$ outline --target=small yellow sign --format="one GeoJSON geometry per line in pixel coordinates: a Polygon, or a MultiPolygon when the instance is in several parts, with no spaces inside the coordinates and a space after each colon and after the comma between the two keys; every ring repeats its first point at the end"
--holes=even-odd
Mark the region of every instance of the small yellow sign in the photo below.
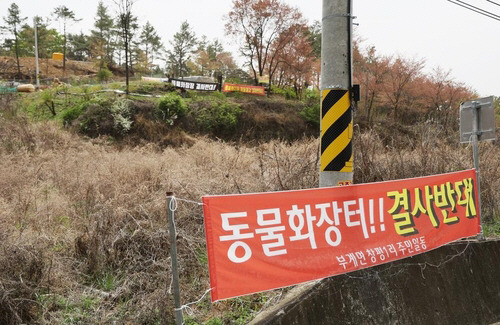
{"type": "Polygon", "coordinates": [[[258,79],[259,83],[268,84],[269,84],[269,75],[265,75],[263,76],[259,76],[258,79]]]}
{"type": "Polygon", "coordinates": [[[64,57],[63,53],[55,52],[52,55],[52,59],[54,60],[63,61],[64,57]]]}

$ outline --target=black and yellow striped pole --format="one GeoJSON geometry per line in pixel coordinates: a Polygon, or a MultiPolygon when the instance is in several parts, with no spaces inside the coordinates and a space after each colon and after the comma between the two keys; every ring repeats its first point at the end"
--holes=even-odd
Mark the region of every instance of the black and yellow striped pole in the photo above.
{"type": "Polygon", "coordinates": [[[353,150],[352,141],[353,129],[351,100],[352,76],[352,0],[323,0],[322,38],[321,103],[321,134],[320,187],[344,185],[351,184],[353,179],[353,150]]]}
{"type": "Polygon", "coordinates": [[[322,91],[322,96],[321,111],[322,115],[321,124],[321,172],[329,171],[338,172],[352,172],[353,165],[352,144],[352,133],[353,129],[351,103],[350,98],[350,91],[342,89],[328,89],[322,91]]]}

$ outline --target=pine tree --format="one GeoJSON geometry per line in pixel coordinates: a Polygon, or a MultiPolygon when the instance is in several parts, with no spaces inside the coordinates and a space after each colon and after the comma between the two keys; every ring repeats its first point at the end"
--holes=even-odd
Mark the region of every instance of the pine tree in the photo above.
{"type": "Polygon", "coordinates": [[[14,43],[13,43],[15,54],[17,66],[18,76],[21,76],[19,56],[19,49],[18,34],[21,24],[28,18],[24,17],[25,18],[21,17],[19,8],[16,3],[12,3],[8,10],[8,16],[4,18],[4,22],[8,25],[1,28],[11,33],[14,37],[14,43]]]}
{"type": "Polygon", "coordinates": [[[187,21],[184,21],[181,26],[180,31],[175,34],[174,35],[173,41],[169,41],[173,48],[172,50],[167,51],[169,68],[172,72],[176,72],[179,77],[182,77],[184,73],[188,72],[187,63],[194,51],[197,44],[195,33],[191,29],[187,21]]]}
{"type": "Polygon", "coordinates": [[[115,45],[113,42],[113,35],[115,32],[115,25],[112,17],[108,13],[107,7],[106,7],[101,0],[98,4],[94,25],[95,29],[91,30],[91,44],[94,54],[99,60],[99,66],[101,69],[106,65],[113,63],[113,54],[115,49],[115,45]]]}
{"type": "Polygon", "coordinates": [[[163,46],[161,40],[154,27],[148,21],[144,27],[143,26],[142,32],[140,36],[140,41],[144,49],[145,56],[147,69],[151,69],[152,63],[153,65],[155,55],[163,46]]]}
{"type": "Polygon", "coordinates": [[[75,18],[75,16],[74,12],[70,10],[65,6],[61,5],[63,6],[56,7],[53,14],[61,21],[63,22],[63,72],[65,75],[66,63],[66,56],[67,40],[67,36],[66,32],[67,24],[72,21],[74,22],[79,21],[79,20],[75,18]]]}
{"type": "Polygon", "coordinates": [[[68,58],[79,61],[84,61],[89,59],[91,55],[90,37],[81,32],[78,34],[68,34],[68,49],[67,54],[68,58]]]}

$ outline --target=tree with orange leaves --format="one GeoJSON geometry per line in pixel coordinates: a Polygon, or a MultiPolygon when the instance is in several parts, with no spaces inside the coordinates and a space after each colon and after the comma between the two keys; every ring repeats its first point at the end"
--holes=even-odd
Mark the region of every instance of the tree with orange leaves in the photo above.
{"type": "Polygon", "coordinates": [[[243,56],[248,59],[248,64],[253,73],[255,82],[257,85],[259,76],[264,76],[267,71],[272,81],[272,76],[277,64],[279,56],[285,47],[297,34],[301,30],[297,26],[303,26],[305,21],[298,9],[292,7],[279,0],[234,0],[232,10],[228,13],[227,22],[225,28],[227,34],[240,39],[242,45],[240,49],[243,56]]]}
{"type": "MultiPolygon", "coordinates": [[[[303,88],[313,83],[316,76],[314,73],[315,63],[317,59],[315,55],[309,38],[308,29],[306,26],[301,26],[302,30],[284,46],[278,57],[278,63],[275,69],[279,72],[278,85],[287,84],[294,88],[295,92],[301,99],[303,88]]],[[[281,36],[286,37],[286,33],[281,36]]]]}

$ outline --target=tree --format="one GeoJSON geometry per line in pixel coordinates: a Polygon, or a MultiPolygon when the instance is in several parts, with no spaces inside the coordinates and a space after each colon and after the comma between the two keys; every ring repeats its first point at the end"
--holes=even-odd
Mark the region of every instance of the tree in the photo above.
{"type": "Polygon", "coordinates": [[[313,63],[312,68],[312,74],[311,83],[315,88],[320,89],[321,61],[321,51],[322,33],[322,29],[320,21],[316,21],[308,27],[308,36],[310,44],[311,44],[312,52],[316,59],[313,63]]]}
{"type": "Polygon", "coordinates": [[[9,32],[14,36],[14,43],[13,43],[15,54],[17,66],[18,76],[21,76],[19,57],[19,51],[18,32],[20,25],[28,18],[24,17],[24,18],[20,16],[20,11],[18,6],[16,3],[12,3],[8,10],[8,16],[4,18],[4,22],[8,25],[2,29],[6,29],[9,32]]]}
{"type": "MultiPolygon", "coordinates": [[[[50,20],[39,17],[35,17],[35,21],[37,26],[38,48],[39,58],[46,58],[46,72],[48,75],[48,69],[49,65],[48,61],[51,57],[51,53],[56,52],[62,52],[63,38],[54,28],[48,28],[50,20]]],[[[35,46],[34,33],[34,28],[26,23],[22,28],[19,34],[19,46],[21,55],[30,56],[35,56],[34,51],[35,46]]]]}
{"type": "Polygon", "coordinates": [[[314,22],[308,29],[308,36],[313,52],[313,53],[317,58],[321,58],[321,50],[322,34],[322,30],[321,23],[318,21],[314,21],[314,22]]]}
{"type": "Polygon", "coordinates": [[[140,40],[138,36],[139,27],[138,20],[138,16],[132,16],[131,19],[129,34],[129,42],[128,40],[129,48],[129,68],[131,74],[135,74],[138,65],[143,65],[141,66],[146,67],[146,59],[144,53],[141,48],[140,40]]]}
{"type": "Polygon", "coordinates": [[[421,75],[421,72],[424,66],[424,60],[409,60],[398,56],[391,64],[388,73],[390,82],[385,83],[385,88],[384,90],[388,101],[392,108],[394,117],[397,118],[401,107],[412,81],[421,75]]]}
{"type": "Polygon", "coordinates": [[[157,33],[154,27],[148,21],[143,28],[140,37],[140,42],[144,48],[144,53],[146,62],[146,66],[149,71],[154,61],[155,55],[163,46],[161,39],[157,33]]]}
{"type": "Polygon", "coordinates": [[[215,68],[214,73],[213,75],[218,76],[222,76],[227,77],[230,72],[238,68],[231,53],[226,51],[222,52],[218,53],[215,60],[216,64],[215,68]]]}
{"type": "Polygon", "coordinates": [[[374,118],[383,111],[397,123],[410,124],[423,120],[441,124],[444,130],[448,130],[452,127],[458,127],[455,117],[457,113],[456,111],[461,101],[476,95],[462,83],[455,82],[451,76],[451,72],[437,69],[431,74],[423,74],[424,60],[409,59],[399,56],[395,57],[378,55],[374,46],[369,46],[363,53],[359,48],[360,41],[356,40],[353,48],[354,74],[355,82],[361,83],[362,94],[360,104],[361,111],[366,117],[369,124],[373,124],[374,118]]]}
{"type": "Polygon", "coordinates": [[[296,27],[304,25],[305,21],[298,9],[289,6],[279,0],[233,0],[233,8],[228,15],[228,20],[225,27],[227,34],[237,38],[243,40],[243,44],[240,49],[243,56],[247,58],[247,62],[253,73],[256,85],[258,81],[258,76],[264,76],[266,68],[271,80],[273,73],[277,66],[277,59],[286,45],[302,29],[296,27]]]}
{"type": "Polygon", "coordinates": [[[431,120],[440,121],[444,127],[445,132],[448,132],[450,129],[449,125],[453,118],[457,113],[455,110],[459,107],[461,102],[475,96],[473,93],[465,84],[454,81],[451,75],[451,71],[445,71],[440,68],[435,68],[431,75],[427,77],[419,88],[424,96],[420,95],[425,101],[426,111],[426,120],[431,120]]]}
{"type": "Polygon", "coordinates": [[[362,55],[358,47],[358,43],[355,43],[353,54],[355,70],[357,72],[355,77],[361,85],[361,88],[364,93],[363,98],[363,111],[370,124],[371,124],[376,113],[377,103],[386,85],[385,85],[389,72],[391,57],[381,56],[377,55],[375,46],[370,46],[367,50],[366,56],[362,55]]]}
{"type": "Polygon", "coordinates": [[[180,77],[181,77],[188,72],[187,63],[190,59],[191,55],[194,53],[196,44],[197,44],[196,39],[195,33],[191,29],[187,21],[184,21],[181,25],[180,31],[174,34],[173,41],[169,41],[173,48],[167,51],[168,61],[169,67],[171,71],[175,73],[180,77]]]}
{"type": "Polygon", "coordinates": [[[95,29],[91,30],[91,45],[93,54],[99,61],[99,66],[101,70],[106,65],[110,65],[113,61],[114,43],[113,45],[113,35],[115,31],[115,25],[112,17],[108,14],[106,5],[105,7],[101,0],[98,4],[96,16],[94,22],[95,29]]]}
{"type": "Polygon", "coordinates": [[[73,11],[69,10],[66,6],[62,5],[60,6],[55,8],[54,12],[53,13],[59,21],[62,21],[63,25],[63,72],[65,75],[66,67],[66,58],[67,40],[67,36],[66,32],[67,24],[70,22],[76,22],[80,19],[76,19],[73,11]]]}
{"type": "Polygon", "coordinates": [[[308,30],[304,25],[302,32],[290,40],[282,50],[277,60],[278,64],[277,66],[280,70],[280,82],[283,82],[286,78],[286,83],[294,88],[295,92],[301,100],[303,89],[313,82],[313,70],[316,59],[310,40],[309,39],[308,30]]]}
{"type": "Polygon", "coordinates": [[[91,56],[91,52],[90,37],[80,32],[80,34],[68,34],[68,49],[67,54],[68,58],[79,61],[83,61],[88,60],[91,56]]]}
{"type": "Polygon", "coordinates": [[[236,65],[230,52],[225,52],[223,47],[220,41],[216,39],[210,43],[205,36],[202,36],[196,54],[193,65],[197,74],[210,77],[225,76],[231,70],[235,69],[236,65]]]}
{"type": "MultiPolygon", "coordinates": [[[[309,41],[306,36],[306,32],[307,28],[305,24],[303,25],[294,25],[281,33],[277,39],[272,45],[268,61],[269,83],[270,89],[274,78],[273,77],[280,64],[286,62],[291,62],[293,55],[297,60],[300,56],[303,60],[307,57],[312,59],[312,52],[309,41]],[[292,44],[296,44],[299,50],[293,48],[292,44]],[[302,53],[298,52],[300,51],[305,51],[302,53]]],[[[310,64],[308,68],[312,68],[310,64]]],[[[295,82],[293,86],[297,86],[295,82]]]]}
{"type": "Polygon", "coordinates": [[[125,61],[126,87],[126,93],[129,94],[129,77],[130,73],[129,69],[130,65],[130,48],[134,25],[137,18],[132,15],[132,7],[135,2],[134,0],[113,0],[118,7],[118,20],[121,32],[121,37],[124,43],[125,61]]]}

